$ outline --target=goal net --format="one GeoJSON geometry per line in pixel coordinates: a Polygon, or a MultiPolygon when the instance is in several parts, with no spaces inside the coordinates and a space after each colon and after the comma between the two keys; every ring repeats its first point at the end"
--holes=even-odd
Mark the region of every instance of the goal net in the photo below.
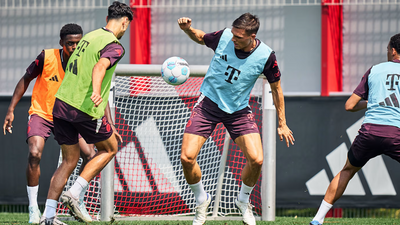
{"type": "MultiPolygon", "coordinates": [[[[114,98],[115,110],[115,125],[123,140],[119,145],[119,150],[115,158],[114,179],[114,193],[115,213],[119,216],[144,216],[148,217],[165,216],[181,216],[194,214],[195,199],[185,179],[180,161],[181,143],[185,127],[192,110],[200,94],[199,90],[203,77],[191,77],[183,84],[179,86],[168,85],[160,76],[117,76],[115,80],[114,98]]],[[[197,160],[202,172],[202,182],[206,191],[213,197],[220,196],[212,202],[208,210],[210,216],[219,216],[240,215],[233,203],[239,192],[241,182],[241,172],[246,162],[246,159],[236,144],[231,139],[225,147],[227,154],[225,166],[220,169],[221,161],[224,150],[224,141],[227,133],[223,124],[218,124],[211,136],[206,142],[199,153],[197,160]],[[223,179],[219,178],[220,171],[223,171],[223,179]]],[[[89,213],[96,218],[100,212],[100,175],[91,183],[85,199],[89,213]]],[[[262,110],[261,105],[262,95],[252,94],[250,100],[250,104],[261,133],[262,110]]],[[[260,177],[250,197],[256,216],[261,216],[260,177]]],[[[67,213],[67,209],[60,206],[58,213],[67,213]]],[[[71,176],[70,181],[76,179],[77,171],[71,176]]],[[[67,191],[72,183],[68,181],[67,191]]]]}

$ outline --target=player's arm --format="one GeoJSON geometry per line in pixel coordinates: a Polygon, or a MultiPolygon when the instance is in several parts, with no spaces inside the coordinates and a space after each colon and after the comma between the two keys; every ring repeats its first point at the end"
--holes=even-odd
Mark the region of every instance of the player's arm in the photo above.
{"type": "Polygon", "coordinates": [[[368,99],[369,88],[368,83],[369,74],[370,74],[372,67],[363,75],[363,76],[359,84],[353,92],[353,93],[346,102],[345,105],[345,110],[348,111],[354,112],[367,108],[368,101],[364,99],[368,99]]]}
{"type": "Polygon", "coordinates": [[[270,83],[271,90],[274,103],[278,117],[278,134],[282,142],[284,138],[287,144],[288,148],[290,143],[294,146],[294,138],[293,133],[288,127],[286,123],[285,112],[284,98],[282,89],[280,84],[280,80],[277,81],[273,83],[270,83]]]}
{"type": "Polygon", "coordinates": [[[26,91],[30,83],[34,78],[33,78],[26,73],[25,74],[19,81],[16,86],[6,115],[3,126],[3,131],[4,135],[6,135],[6,131],[10,133],[12,133],[12,123],[14,119],[14,113],[13,113],[17,104],[20,100],[26,91]]]}
{"type": "Polygon", "coordinates": [[[106,71],[109,67],[111,63],[109,59],[107,58],[100,58],[100,59],[95,65],[92,71],[92,86],[93,90],[91,98],[96,108],[103,100],[101,97],[101,87],[106,71]]]}
{"type": "Polygon", "coordinates": [[[363,100],[362,97],[358,96],[358,95],[353,93],[346,102],[345,105],[346,112],[347,111],[355,112],[366,108],[367,108],[368,101],[367,100],[363,100]]]}
{"type": "Polygon", "coordinates": [[[111,109],[110,111],[109,101],[108,103],[105,110],[105,116],[109,122],[113,131],[113,132],[116,137],[118,142],[122,142],[122,138],[121,136],[116,129],[114,124],[113,119],[111,115],[111,109]]]}
{"type": "Polygon", "coordinates": [[[191,25],[191,19],[186,17],[183,17],[178,19],[178,23],[180,28],[181,29],[194,41],[199,44],[204,45],[205,45],[204,38],[205,32],[201,30],[192,28],[191,25]]]}

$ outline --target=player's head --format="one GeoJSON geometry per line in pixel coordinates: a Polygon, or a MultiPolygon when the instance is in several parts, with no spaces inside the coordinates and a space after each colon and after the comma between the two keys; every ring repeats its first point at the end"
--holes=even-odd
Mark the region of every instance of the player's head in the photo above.
{"type": "Polygon", "coordinates": [[[124,34],[133,18],[133,13],[130,7],[130,6],[127,5],[123,3],[116,1],[115,1],[109,6],[108,10],[107,23],[110,21],[113,21],[119,24],[119,28],[117,32],[115,34],[118,39],[120,39],[124,34]]]}
{"type": "Polygon", "coordinates": [[[246,14],[243,14],[232,23],[232,32],[233,36],[232,40],[234,43],[236,49],[247,51],[251,50],[254,45],[254,41],[260,25],[258,17],[249,13],[244,13],[246,14]]]}
{"type": "Polygon", "coordinates": [[[64,51],[67,56],[71,55],[75,49],[79,41],[81,40],[83,33],[82,27],[76,24],[71,23],[63,26],[60,31],[60,44],[63,48],[64,51]]]}
{"type": "Polygon", "coordinates": [[[400,60],[400,33],[391,37],[387,47],[387,55],[388,61],[392,61],[394,59],[400,60]]]}

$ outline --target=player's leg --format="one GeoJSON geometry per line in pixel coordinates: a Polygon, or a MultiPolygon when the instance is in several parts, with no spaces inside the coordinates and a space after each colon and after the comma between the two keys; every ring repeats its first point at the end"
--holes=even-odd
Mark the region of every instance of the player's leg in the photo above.
{"type": "Polygon", "coordinates": [[[61,145],[62,153],[62,162],[53,175],[51,180],[47,198],[46,202],[46,206],[44,216],[41,220],[45,221],[48,220],[54,220],[56,216],[56,212],[58,200],[60,196],[69,177],[75,168],[79,159],[80,155],[80,149],[78,143],[72,145],[67,145],[65,144],[61,145]]]}
{"type": "Polygon", "coordinates": [[[243,153],[246,159],[246,163],[242,171],[242,183],[239,194],[235,202],[242,214],[244,224],[255,224],[255,220],[249,198],[254,187],[257,182],[260,175],[263,162],[263,152],[260,134],[253,114],[249,106],[232,114],[226,115],[223,120],[223,123],[227,129],[231,136],[231,137],[239,147],[243,153]]]}
{"type": "Polygon", "coordinates": [[[255,220],[252,209],[249,199],[252,191],[259,178],[263,162],[263,152],[261,140],[259,133],[251,133],[240,136],[235,139],[235,143],[237,144],[245,156],[246,158],[246,163],[242,171],[242,185],[238,196],[236,200],[236,204],[239,209],[242,213],[243,217],[243,222],[246,224],[255,224],[255,220]]]}
{"type": "Polygon", "coordinates": [[[199,153],[202,146],[205,142],[207,138],[197,135],[188,133],[184,133],[182,142],[181,153],[181,162],[185,177],[187,182],[193,193],[195,197],[196,203],[196,213],[193,222],[194,225],[200,224],[204,224],[206,220],[206,216],[208,207],[211,202],[211,197],[206,191],[205,193],[204,187],[201,181],[201,171],[196,159],[199,153]]]}
{"type": "Polygon", "coordinates": [[[82,191],[88,184],[111,160],[116,154],[118,150],[118,142],[106,118],[104,116],[102,119],[96,120],[91,120],[73,124],[77,130],[88,143],[95,143],[97,150],[97,152],[91,160],[87,163],[82,172],[70,189],[61,196],[61,199],[65,205],[69,208],[71,212],[76,218],[85,222],[91,222],[91,220],[85,217],[80,209],[79,196],[82,191]]]}
{"type": "Polygon", "coordinates": [[[40,162],[45,142],[43,138],[39,136],[32,136],[27,139],[29,149],[28,160],[28,164],[26,170],[27,185],[27,189],[29,205],[28,207],[29,211],[29,223],[38,224],[41,216],[41,214],[38,206],[37,199],[39,187],[40,167],[40,162]]]}
{"type": "Polygon", "coordinates": [[[39,186],[40,170],[40,163],[45,143],[51,132],[53,127],[53,123],[42,118],[35,114],[32,114],[29,118],[27,129],[27,141],[29,149],[28,160],[26,171],[27,184],[27,188],[29,204],[29,223],[39,223],[41,215],[37,202],[37,198],[39,186]]]}
{"type": "Polygon", "coordinates": [[[56,211],[58,200],[69,177],[75,168],[80,157],[80,150],[78,142],[78,132],[71,123],[53,116],[53,118],[55,139],[61,147],[62,155],[62,162],[53,175],[51,180],[47,198],[45,210],[41,219],[41,224],[51,223],[51,225],[55,221],[58,223],[56,216],[56,211]]]}
{"type": "Polygon", "coordinates": [[[96,153],[94,144],[88,144],[85,140],[85,139],[80,136],[79,141],[79,146],[81,150],[80,155],[82,159],[82,163],[79,170],[79,174],[81,174],[81,173],[88,162],[89,161],[93,158],[96,153]]]}
{"type": "Polygon", "coordinates": [[[200,167],[197,162],[197,157],[201,148],[214,129],[219,120],[218,115],[220,111],[217,105],[207,98],[201,96],[193,110],[186,127],[183,137],[181,149],[181,162],[186,180],[195,197],[196,203],[196,211],[193,224],[205,224],[208,206],[211,202],[211,197],[204,189],[201,179],[201,172],[200,167]]]}
{"type": "Polygon", "coordinates": [[[334,178],[329,185],[323,200],[319,208],[317,213],[310,224],[315,225],[323,224],[327,212],[331,209],[333,204],[342,196],[349,182],[355,174],[357,172],[367,163],[369,159],[373,158],[380,154],[380,149],[384,149],[387,147],[383,146],[382,137],[377,137],[363,132],[364,126],[363,125],[348,152],[347,160],[343,168],[334,178]]]}
{"type": "MultiPolygon", "coordinates": [[[[87,144],[87,143],[80,135],[79,142],[79,146],[81,150],[80,153],[81,159],[82,157],[82,162],[79,169],[79,175],[82,172],[88,161],[89,161],[93,158],[96,153],[95,149],[94,148],[94,144],[87,144]]],[[[84,203],[84,198],[89,187],[89,184],[85,186],[79,194],[79,206],[81,211],[83,215],[86,219],[87,221],[92,220],[92,218],[89,214],[86,208],[85,201],[84,203]]]]}
{"type": "Polygon", "coordinates": [[[310,224],[322,224],[327,213],[331,209],[333,205],[343,194],[349,182],[353,177],[362,167],[358,167],[351,165],[348,158],[344,167],[333,179],[327,189],[324,199],[321,204],[319,208],[317,213],[310,224]]]}

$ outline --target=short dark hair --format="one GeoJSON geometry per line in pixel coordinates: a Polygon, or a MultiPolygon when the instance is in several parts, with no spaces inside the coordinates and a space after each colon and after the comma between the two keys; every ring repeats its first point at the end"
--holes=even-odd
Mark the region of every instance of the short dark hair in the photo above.
{"type": "Polygon", "coordinates": [[[398,34],[397,34],[393,36],[390,38],[390,42],[389,43],[390,47],[394,48],[399,55],[400,53],[400,33],[398,34]]]}
{"type": "Polygon", "coordinates": [[[82,30],[81,26],[78,25],[73,23],[71,23],[63,26],[60,31],[60,37],[63,41],[67,35],[83,34],[83,30],[82,30]]]}
{"type": "Polygon", "coordinates": [[[123,3],[116,1],[115,1],[109,6],[108,11],[108,19],[119,19],[126,16],[131,22],[133,19],[133,13],[130,7],[130,6],[127,5],[123,3]]]}
{"type": "Polygon", "coordinates": [[[255,15],[253,15],[249,13],[244,13],[232,23],[232,26],[238,29],[244,29],[247,35],[255,34],[257,33],[260,25],[259,18],[255,15]]]}

